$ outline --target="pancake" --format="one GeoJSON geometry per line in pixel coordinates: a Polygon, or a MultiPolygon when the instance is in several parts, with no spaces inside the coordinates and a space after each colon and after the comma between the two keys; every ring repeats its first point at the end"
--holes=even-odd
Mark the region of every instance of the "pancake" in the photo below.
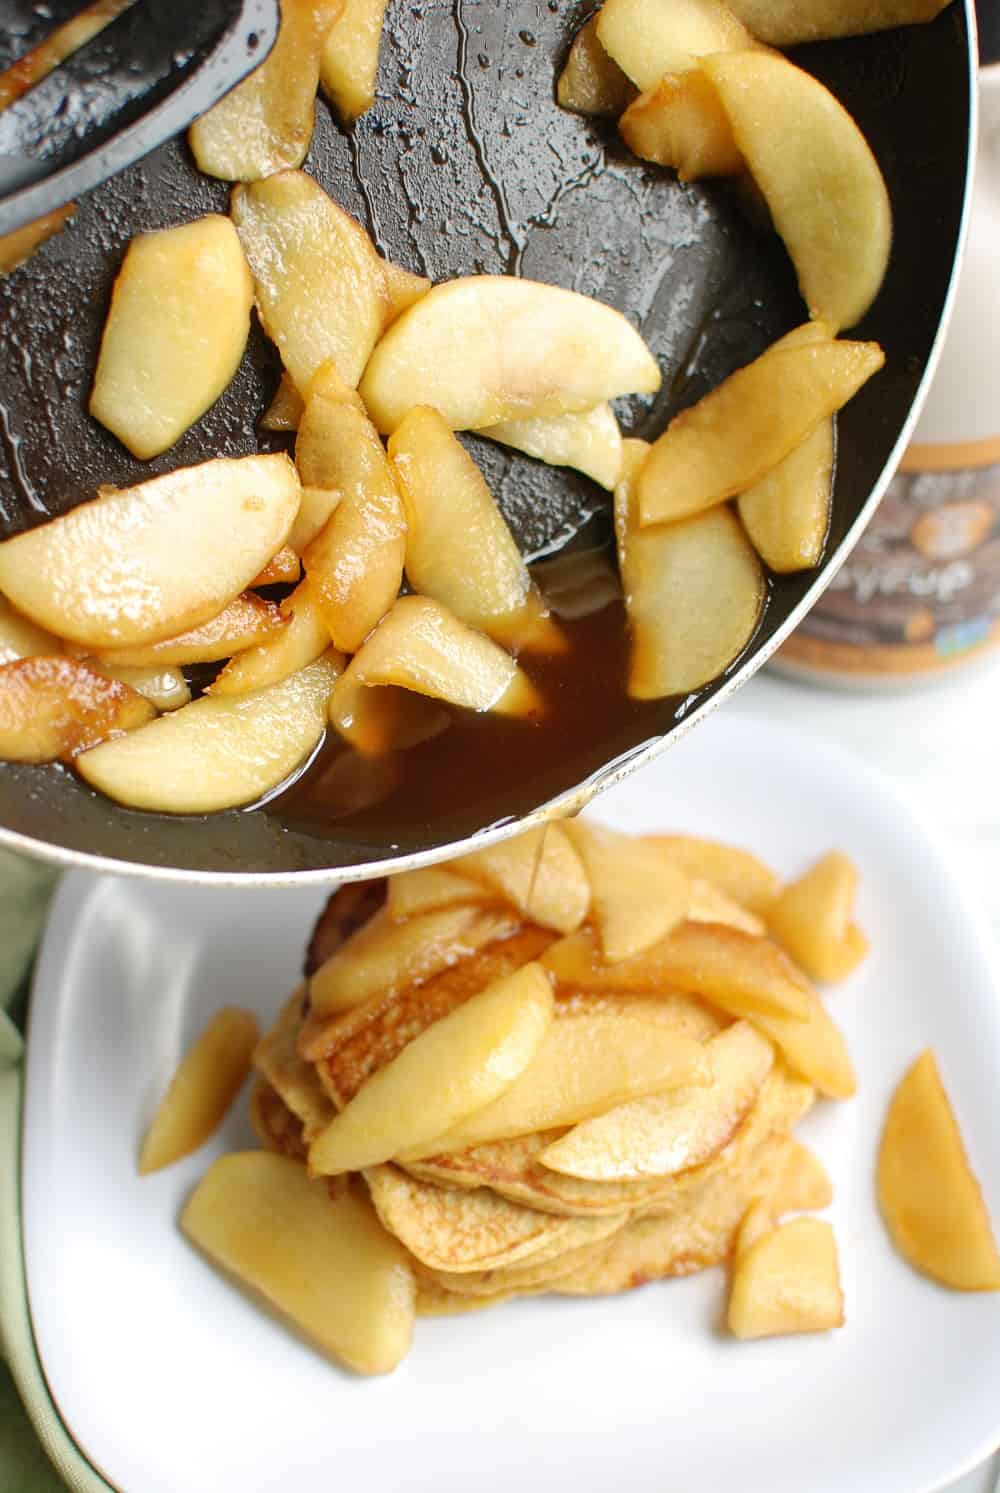
{"type": "Polygon", "coordinates": [[[735,1173],[718,1172],[687,1198],[685,1206],[668,1216],[649,1215],[630,1221],[607,1245],[601,1255],[578,1271],[553,1283],[552,1289],[559,1294],[580,1295],[614,1294],[660,1278],[685,1276],[723,1262],[731,1252],[737,1230],[749,1206],[759,1197],[765,1197],[780,1185],[787,1162],[790,1139],[784,1134],[770,1135],[735,1173]]]}
{"type": "Polygon", "coordinates": [[[302,1122],[294,1115],[274,1088],[264,1078],[258,1078],[251,1093],[249,1109],[251,1123],[258,1138],[265,1149],[305,1162],[307,1151],[303,1138],[302,1122]]]}
{"type": "MultiPolygon", "coordinates": [[[[474,1191],[444,1188],[410,1177],[392,1165],[369,1168],[365,1174],[376,1210],[386,1229],[395,1235],[422,1264],[437,1271],[462,1272],[492,1270],[547,1252],[549,1257],[581,1242],[579,1220],[560,1218],[521,1206],[482,1188],[474,1191]]],[[[624,1214],[616,1222],[624,1222],[624,1214]]]]}
{"type": "Polygon", "coordinates": [[[534,1294],[549,1289],[554,1282],[572,1274],[602,1256],[607,1246],[607,1238],[625,1225],[613,1220],[599,1220],[608,1225],[607,1237],[597,1238],[564,1251],[550,1258],[540,1260],[534,1255],[526,1263],[479,1272],[449,1273],[420,1267],[422,1279],[430,1280],[440,1287],[458,1295],[490,1298],[499,1294],[524,1293],[530,1291],[534,1294]]]}
{"type": "Polygon", "coordinates": [[[302,1123],[305,1143],[311,1141],[333,1118],[335,1109],[320,1080],[315,1068],[300,1057],[297,1048],[297,1039],[304,1015],[306,1001],[305,986],[300,986],[281,1009],[277,1022],[258,1044],[254,1054],[254,1066],[302,1123]]]}

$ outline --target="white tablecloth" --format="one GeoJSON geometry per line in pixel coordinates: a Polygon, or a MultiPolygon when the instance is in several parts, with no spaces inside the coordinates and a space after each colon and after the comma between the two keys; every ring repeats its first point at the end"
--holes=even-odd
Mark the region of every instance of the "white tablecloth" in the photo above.
{"type": "MultiPolygon", "coordinates": [[[[978,897],[1000,942],[1000,659],[934,685],[869,693],[824,689],[790,682],[771,673],[756,676],[726,708],[764,714],[843,745],[885,772],[905,791],[953,855],[973,895],[978,897]]],[[[1000,1471],[1000,1454],[953,1484],[949,1493],[994,1493],[1000,1471]]]]}

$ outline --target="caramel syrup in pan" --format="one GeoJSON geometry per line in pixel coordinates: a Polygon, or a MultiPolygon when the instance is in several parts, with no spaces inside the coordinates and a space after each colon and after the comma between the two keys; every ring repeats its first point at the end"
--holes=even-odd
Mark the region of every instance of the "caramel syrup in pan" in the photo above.
{"type": "Polygon", "coordinates": [[[445,732],[413,748],[381,758],[365,758],[343,745],[331,729],[321,751],[298,779],[266,807],[278,809],[284,821],[311,834],[340,838],[348,827],[352,840],[404,849],[459,836],[524,813],[572,783],[583,780],[641,737],[643,717],[649,720],[648,737],[662,731],[665,701],[635,702],[626,693],[629,648],[624,607],[611,569],[612,557],[592,551],[557,559],[559,586],[568,583],[573,595],[551,591],[544,574],[538,576],[570,647],[558,656],[523,653],[518,661],[543,696],[545,709],[537,719],[515,719],[457,710],[445,732]]]}

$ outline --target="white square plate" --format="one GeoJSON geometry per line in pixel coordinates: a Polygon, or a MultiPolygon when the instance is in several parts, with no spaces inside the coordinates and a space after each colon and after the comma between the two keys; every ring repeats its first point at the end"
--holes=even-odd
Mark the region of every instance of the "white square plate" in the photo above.
{"type": "Polygon", "coordinates": [[[393,1377],[367,1382],[338,1371],[232,1287],[184,1242],[174,1222],[189,1191],[215,1154],[250,1142],[243,1108],[199,1155],[144,1181],[134,1168],[141,1134],[179,1056],[213,1010],[229,1001],[252,1006],[266,1023],[296,981],[309,928],[323,900],[321,893],[212,891],[70,875],[60,892],[37,973],[29,1041],[23,1187],[25,1249],[33,1326],[53,1398],[82,1449],[113,1485],[130,1493],[320,1493],[335,1487],[366,1493],[496,1493],[545,1487],[548,1493],[720,1493],[921,1493],[959,1474],[1000,1441],[1000,1296],[951,1294],[910,1271],[890,1248],[875,1205],[872,1170],[885,1103],[907,1063],[933,1044],[994,1217],[1000,1219],[1000,1127],[996,1122],[1000,1010],[982,928],[933,842],[890,786],[848,756],[727,710],[599,801],[595,816],[626,829],[680,828],[747,844],[790,875],[831,845],[855,856],[863,876],[859,915],[875,949],[863,971],[829,997],[856,1059],[860,1089],[854,1102],[821,1104],[801,1129],[832,1171],[848,1326],[830,1335],[742,1344],[719,1332],[726,1283],[720,1270],[598,1301],[538,1299],[472,1317],[419,1322],[413,1353],[393,1377]]]}

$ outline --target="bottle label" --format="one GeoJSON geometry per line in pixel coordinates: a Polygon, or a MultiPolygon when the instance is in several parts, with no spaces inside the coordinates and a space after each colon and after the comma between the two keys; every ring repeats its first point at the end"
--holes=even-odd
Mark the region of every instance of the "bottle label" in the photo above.
{"type": "Polygon", "coordinates": [[[782,649],[779,658],[794,666],[827,675],[886,677],[938,672],[963,662],[1000,641],[1000,443],[999,439],[965,445],[911,445],[869,526],[823,596],[782,649]]]}

